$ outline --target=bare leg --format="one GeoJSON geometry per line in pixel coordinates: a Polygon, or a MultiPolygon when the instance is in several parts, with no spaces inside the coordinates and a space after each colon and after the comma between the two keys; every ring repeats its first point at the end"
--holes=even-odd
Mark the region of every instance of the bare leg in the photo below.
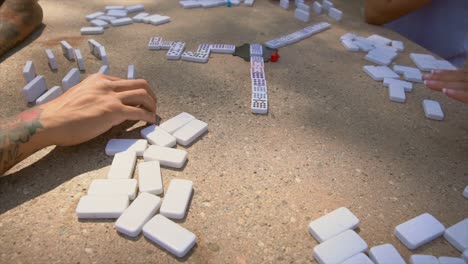
{"type": "Polygon", "coordinates": [[[42,9],[38,3],[38,0],[4,0],[4,1],[0,8],[0,56],[7,52],[25,39],[37,28],[41,25],[43,17],[42,9]]]}

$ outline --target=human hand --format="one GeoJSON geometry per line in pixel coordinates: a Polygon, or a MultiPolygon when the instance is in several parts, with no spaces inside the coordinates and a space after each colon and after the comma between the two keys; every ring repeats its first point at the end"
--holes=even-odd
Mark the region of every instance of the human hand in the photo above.
{"type": "Polygon", "coordinates": [[[46,132],[46,140],[50,141],[48,145],[56,145],[65,146],[79,144],[98,136],[111,128],[127,120],[138,120],[145,121],[149,123],[155,123],[156,119],[156,97],[149,86],[147,81],[143,80],[130,80],[122,79],[101,74],[92,74],[80,83],[70,89],[58,98],[46,104],[39,106],[43,111],[40,117],[40,121],[46,132]]]}
{"type": "Polygon", "coordinates": [[[434,90],[441,91],[448,96],[461,102],[468,103],[468,69],[459,69],[457,70],[435,70],[428,74],[423,74],[423,79],[426,86],[427,87],[434,90]]]}

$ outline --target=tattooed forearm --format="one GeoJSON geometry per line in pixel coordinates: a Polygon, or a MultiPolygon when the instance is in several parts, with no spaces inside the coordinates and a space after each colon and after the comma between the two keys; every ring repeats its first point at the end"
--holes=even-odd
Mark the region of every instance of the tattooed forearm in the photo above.
{"type": "Polygon", "coordinates": [[[23,112],[12,118],[8,119],[0,124],[0,173],[2,174],[16,164],[25,158],[29,153],[25,155],[21,150],[22,146],[30,141],[32,136],[36,134],[38,130],[43,128],[39,120],[42,110],[38,108],[35,108],[30,110],[23,112]]]}

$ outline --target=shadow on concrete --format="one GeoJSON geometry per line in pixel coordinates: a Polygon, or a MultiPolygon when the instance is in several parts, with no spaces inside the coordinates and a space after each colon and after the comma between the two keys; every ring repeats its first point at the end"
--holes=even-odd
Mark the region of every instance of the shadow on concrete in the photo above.
{"type": "Polygon", "coordinates": [[[1,63],[8,58],[17,52],[21,50],[30,44],[41,36],[46,26],[45,24],[41,24],[38,28],[29,35],[26,39],[16,46],[1,56],[0,57],[0,63],[1,63]]]}

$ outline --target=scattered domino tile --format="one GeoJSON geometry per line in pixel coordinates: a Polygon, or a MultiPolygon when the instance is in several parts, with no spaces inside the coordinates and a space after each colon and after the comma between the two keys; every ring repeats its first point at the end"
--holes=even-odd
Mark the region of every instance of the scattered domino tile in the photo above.
{"type": "MultiPolygon", "coordinates": [[[[80,30],[81,35],[95,35],[102,34],[104,31],[104,27],[96,26],[94,27],[82,27],[80,30]]],[[[114,21],[113,19],[112,21],[114,21]]]]}
{"type": "Polygon", "coordinates": [[[100,46],[98,49],[99,51],[99,55],[103,65],[108,65],[108,59],[106,51],[104,46],[100,46]]]}
{"type": "Polygon", "coordinates": [[[137,158],[135,151],[125,151],[123,152],[115,153],[112,163],[111,167],[107,176],[108,179],[131,179],[133,175],[134,170],[137,158]]]}
{"type": "Polygon", "coordinates": [[[374,262],[372,262],[368,256],[363,253],[358,253],[360,254],[355,255],[352,257],[348,259],[341,263],[342,264],[374,264],[374,262]]]}
{"type": "Polygon", "coordinates": [[[327,11],[334,6],[332,2],[325,0],[322,3],[322,8],[323,10],[327,10],[327,11]]]}
{"type": "Polygon", "coordinates": [[[405,80],[413,82],[423,83],[422,76],[422,74],[414,71],[406,71],[408,72],[404,72],[403,76],[405,80]]]}
{"type": "Polygon", "coordinates": [[[105,13],[101,12],[97,12],[90,14],[86,16],[86,20],[90,21],[95,19],[100,16],[105,15],[105,13]]]}
{"type": "Polygon", "coordinates": [[[385,77],[386,78],[394,78],[398,79],[399,77],[396,73],[386,66],[375,66],[367,65],[363,67],[363,71],[367,73],[371,78],[377,81],[383,81],[385,77]]]}
{"type": "Polygon", "coordinates": [[[194,119],[176,131],[173,135],[176,139],[178,144],[185,146],[188,146],[207,131],[208,131],[208,124],[204,122],[197,119],[194,119]]]}
{"type": "Polygon", "coordinates": [[[375,48],[371,42],[366,39],[360,38],[359,37],[355,39],[354,42],[360,49],[361,50],[365,52],[369,52],[371,50],[375,48]]]}
{"type": "Polygon", "coordinates": [[[143,12],[141,13],[140,13],[136,15],[131,19],[135,22],[141,23],[143,18],[144,18],[150,15],[151,14],[143,12]]]}
{"type": "Polygon", "coordinates": [[[372,247],[369,251],[369,255],[372,261],[373,261],[377,264],[406,264],[405,260],[402,257],[392,244],[384,244],[382,245],[372,247]]]}
{"type": "Polygon", "coordinates": [[[131,80],[135,79],[135,68],[133,64],[129,65],[128,68],[127,79],[131,80]]]}
{"type": "Polygon", "coordinates": [[[351,33],[347,33],[343,35],[340,37],[340,40],[346,40],[344,39],[350,40],[354,40],[356,36],[355,34],[351,33]]]}
{"type": "Polygon", "coordinates": [[[107,22],[111,22],[111,21],[116,19],[118,18],[106,15],[103,15],[96,18],[107,22]]]}
{"type": "Polygon", "coordinates": [[[75,59],[77,62],[78,67],[80,71],[85,71],[85,69],[84,60],[82,55],[79,49],[75,49],[75,59]]]}
{"type": "Polygon", "coordinates": [[[62,41],[60,42],[63,54],[68,60],[73,61],[74,59],[74,54],[72,46],[67,42],[66,41],[62,41]]]}
{"type": "Polygon", "coordinates": [[[170,134],[172,134],[177,130],[191,121],[195,119],[195,117],[185,112],[183,112],[178,115],[160,124],[161,128],[166,131],[170,134]]]}
{"type": "Polygon", "coordinates": [[[127,6],[126,9],[128,12],[129,13],[140,12],[145,10],[144,5],[140,4],[137,5],[127,6]]]}
{"type": "Polygon", "coordinates": [[[444,119],[444,114],[439,103],[437,101],[429,100],[425,99],[424,101],[423,99],[423,107],[425,114],[425,115],[427,118],[440,121],[444,119]]]}
{"type": "Polygon", "coordinates": [[[374,34],[366,38],[368,39],[368,40],[380,45],[384,45],[383,46],[391,44],[392,40],[385,37],[381,36],[377,34],[374,34]]]}
{"type": "Polygon", "coordinates": [[[465,219],[454,225],[446,229],[444,234],[444,238],[453,246],[461,252],[465,251],[468,247],[468,218],[465,218],[465,219]]]}
{"type": "Polygon", "coordinates": [[[155,215],[161,204],[161,199],[157,196],[147,193],[140,193],[138,196],[131,204],[122,214],[115,223],[115,227],[117,231],[131,237],[135,237],[139,235],[144,225],[155,215]]]}
{"type": "Polygon", "coordinates": [[[395,102],[404,103],[406,100],[406,96],[404,88],[398,85],[391,84],[388,88],[389,96],[390,100],[395,102]]]}
{"type": "Polygon", "coordinates": [[[185,48],[185,43],[183,42],[175,42],[170,48],[167,53],[165,57],[169,60],[179,60],[185,48]]]}
{"type": "Polygon", "coordinates": [[[59,97],[62,93],[61,87],[59,86],[55,86],[51,88],[46,92],[39,97],[36,101],[36,105],[40,105],[48,102],[53,100],[54,99],[59,97]]]}
{"type": "Polygon", "coordinates": [[[111,16],[119,18],[123,18],[128,16],[128,11],[123,9],[112,9],[114,10],[109,10],[107,13],[108,16],[111,16]]]}
{"type": "Polygon", "coordinates": [[[352,39],[342,39],[341,42],[347,51],[355,52],[360,50],[359,46],[354,43],[352,39]]]}
{"type": "Polygon", "coordinates": [[[298,3],[297,8],[298,8],[307,12],[310,12],[310,6],[306,4],[302,3],[298,3]]]}
{"type": "Polygon", "coordinates": [[[151,125],[141,130],[141,136],[145,138],[149,142],[154,145],[158,145],[164,147],[174,147],[176,144],[176,138],[172,135],[170,134],[160,127],[155,125],[151,125]]]}
{"type": "Polygon", "coordinates": [[[343,12],[335,8],[330,8],[329,11],[329,16],[333,19],[337,21],[341,21],[343,16],[343,12]]]}
{"type": "Polygon", "coordinates": [[[141,139],[110,139],[107,144],[105,150],[106,154],[110,156],[114,155],[119,152],[127,151],[131,150],[136,152],[137,156],[143,156],[143,154],[147,148],[148,145],[147,140],[141,139]]]}
{"type": "Polygon", "coordinates": [[[442,70],[457,70],[457,67],[456,67],[449,62],[445,60],[437,60],[436,59],[435,64],[437,68],[437,69],[442,70]]]}
{"type": "Polygon", "coordinates": [[[397,85],[403,87],[406,93],[407,92],[411,92],[413,88],[413,84],[410,82],[403,81],[398,79],[390,78],[384,78],[384,82],[383,82],[385,87],[388,87],[393,84],[393,85],[397,85]]]}
{"type": "Polygon", "coordinates": [[[433,256],[429,255],[419,255],[415,254],[417,255],[412,255],[410,258],[410,264],[439,264],[439,262],[437,258],[433,256]]]}
{"type": "Polygon", "coordinates": [[[387,66],[390,65],[391,61],[389,58],[386,58],[382,56],[377,55],[374,53],[368,53],[365,57],[365,59],[376,64],[381,65],[387,66]]]}
{"type": "Polygon", "coordinates": [[[102,45],[93,39],[89,39],[88,41],[88,45],[90,49],[90,53],[94,55],[96,58],[101,59],[99,51],[99,47],[103,46],[102,45]]]}
{"type": "Polygon", "coordinates": [[[45,49],[46,55],[48,59],[48,64],[51,69],[52,70],[56,70],[58,69],[54,54],[52,52],[50,49],[45,49]]]}
{"type": "Polygon", "coordinates": [[[430,242],[443,234],[445,230],[445,227],[438,220],[428,213],[424,213],[401,224],[396,227],[394,233],[397,238],[408,248],[412,250],[430,242]]]}
{"type": "Polygon", "coordinates": [[[163,193],[163,187],[159,161],[150,161],[146,162],[138,163],[138,172],[139,188],[140,192],[146,192],[151,194],[158,195],[163,193]]]}
{"type": "Polygon", "coordinates": [[[81,81],[80,77],[80,73],[78,69],[76,68],[72,68],[62,80],[62,88],[66,91],[71,88],[77,84],[81,81]]]}
{"type": "Polygon", "coordinates": [[[210,52],[216,53],[229,54],[233,54],[235,51],[236,47],[235,45],[223,44],[210,44],[210,52]]]}
{"type": "Polygon", "coordinates": [[[133,20],[131,18],[125,17],[123,18],[121,18],[110,21],[111,25],[115,27],[118,26],[128,25],[133,23],[133,20]]]}
{"type": "Polygon", "coordinates": [[[454,257],[439,257],[438,262],[440,264],[466,264],[464,260],[462,258],[454,257]]]}
{"type": "Polygon", "coordinates": [[[149,24],[150,23],[153,25],[159,25],[164,24],[170,22],[170,17],[166,16],[162,16],[158,15],[154,17],[153,17],[149,20],[149,24]]]}
{"type": "Polygon", "coordinates": [[[107,65],[102,65],[99,70],[98,72],[106,75],[109,75],[109,66],[107,65]]]}
{"type": "Polygon", "coordinates": [[[321,22],[307,27],[303,29],[282,37],[268,41],[264,43],[265,45],[266,46],[272,49],[276,49],[293,43],[321,32],[330,28],[331,26],[330,24],[325,22],[321,22]]]}
{"type": "Polygon", "coordinates": [[[125,9],[125,6],[119,5],[109,5],[111,6],[106,6],[105,9],[105,11],[114,10],[125,9]]]}
{"type": "Polygon", "coordinates": [[[27,84],[33,80],[37,76],[35,67],[32,61],[27,61],[23,69],[23,76],[25,80],[26,84],[27,84]]]}
{"type": "Polygon", "coordinates": [[[22,91],[25,98],[27,102],[32,103],[30,102],[35,102],[43,93],[47,91],[47,87],[45,77],[40,75],[34,78],[34,79],[24,86],[22,91]]]}
{"type": "Polygon", "coordinates": [[[201,4],[197,1],[180,1],[179,3],[182,7],[187,9],[192,8],[202,7],[201,6],[201,4]]]}
{"type": "Polygon", "coordinates": [[[166,50],[169,50],[174,43],[173,41],[162,41],[159,43],[160,49],[166,50]]]}
{"type": "Polygon", "coordinates": [[[279,2],[280,7],[281,7],[286,10],[289,9],[289,0],[280,0],[280,4],[279,2]]]}
{"type": "Polygon", "coordinates": [[[104,29],[109,27],[109,23],[103,20],[97,19],[95,19],[90,21],[91,24],[96,27],[100,27],[104,28],[104,29]]]}
{"type": "Polygon", "coordinates": [[[187,159],[187,155],[188,155],[187,151],[178,149],[163,147],[155,145],[150,145],[143,155],[145,161],[150,161],[155,160],[159,161],[161,165],[176,168],[182,168],[185,163],[187,159]]]}
{"type": "Polygon", "coordinates": [[[167,191],[164,196],[164,199],[161,206],[160,210],[160,214],[166,217],[174,219],[183,219],[185,216],[192,195],[193,183],[189,180],[175,179],[171,181],[167,191]]]}
{"type": "Polygon", "coordinates": [[[144,236],[176,256],[181,257],[185,256],[196,243],[196,236],[191,232],[186,229],[163,216],[158,214],[159,215],[154,216],[150,221],[143,226],[143,232],[144,236]]]}
{"type": "Polygon", "coordinates": [[[107,196],[101,195],[88,195],[81,197],[76,210],[76,214],[78,218],[99,218],[103,219],[108,218],[116,218],[120,217],[125,210],[129,205],[129,199],[127,195],[118,194],[116,195],[111,195],[107,196]]]}
{"type": "Polygon", "coordinates": [[[123,195],[127,195],[130,200],[135,199],[137,192],[137,181],[134,179],[96,179],[91,182],[88,191],[88,195],[97,195],[108,196],[123,195]]]}
{"type": "Polygon", "coordinates": [[[313,221],[309,224],[308,229],[311,235],[320,243],[325,241],[340,234],[349,229],[354,229],[358,227],[360,221],[350,210],[344,207],[341,207],[313,221]]]}
{"type": "Polygon", "coordinates": [[[317,14],[321,14],[322,10],[322,6],[318,1],[314,1],[313,6],[312,6],[315,13],[317,14]]]}
{"type": "Polygon", "coordinates": [[[157,50],[161,49],[160,44],[160,42],[163,40],[159,37],[153,37],[151,38],[150,39],[148,45],[148,49],[151,50],[157,50]]]}
{"type": "Polygon", "coordinates": [[[463,252],[462,257],[465,261],[466,262],[468,263],[468,249],[467,249],[463,252]]]}
{"type": "Polygon", "coordinates": [[[468,199],[468,186],[466,186],[463,193],[464,197],[468,199]]]}
{"type": "Polygon", "coordinates": [[[404,74],[406,72],[413,72],[421,74],[421,71],[419,69],[412,67],[405,66],[401,65],[394,65],[393,68],[394,71],[399,74],[404,74]]]}
{"type": "Polygon", "coordinates": [[[361,253],[367,249],[368,247],[367,243],[355,232],[352,230],[348,230],[314,247],[313,251],[313,255],[319,264],[337,263],[341,263],[346,260],[355,255],[361,253]]]}
{"type": "Polygon", "coordinates": [[[185,52],[181,54],[181,59],[185,61],[195,62],[202,63],[206,63],[209,59],[209,53],[199,53],[189,52],[185,52]]]}
{"type": "Polygon", "coordinates": [[[247,6],[251,6],[249,7],[253,6],[253,5],[255,1],[256,0],[244,0],[244,5],[247,6]]]}
{"type": "Polygon", "coordinates": [[[401,41],[392,40],[391,45],[393,47],[396,49],[398,49],[396,50],[400,52],[404,51],[404,43],[401,41]]]}
{"type": "Polygon", "coordinates": [[[160,17],[160,15],[156,14],[151,14],[153,15],[149,15],[142,18],[141,21],[143,23],[149,24],[151,19],[154,18],[160,17]]]}
{"type": "Polygon", "coordinates": [[[416,65],[421,71],[430,71],[434,69],[437,69],[436,62],[435,62],[437,59],[431,55],[425,54],[411,53],[410,56],[410,58],[416,65]]]}
{"type": "Polygon", "coordinates": [[[295,18],[303,22],[309,22],[310,18],[310,13],[306,11],[302,10],[298,8],[296,8],[294,14],[295,18]]]}

